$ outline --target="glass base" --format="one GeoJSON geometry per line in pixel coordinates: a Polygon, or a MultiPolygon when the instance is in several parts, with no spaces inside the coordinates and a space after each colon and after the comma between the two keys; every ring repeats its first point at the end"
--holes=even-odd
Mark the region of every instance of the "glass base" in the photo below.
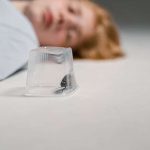
{"type": "Polygon", "coordinates": [[[77,88],[78,87],[68,87],[66,88],[62,87],[58,88],[54,87],[47,87],[43,86],[45,87],[33,87],[29,89],[26,89],[26,91],[24,95],[27,96],[35,96],[46,97],[53,96],[51,97],[56,96],[54,97],[59,96],[57,97],[61,96],[64,96],[72,94],[77,88]]]}

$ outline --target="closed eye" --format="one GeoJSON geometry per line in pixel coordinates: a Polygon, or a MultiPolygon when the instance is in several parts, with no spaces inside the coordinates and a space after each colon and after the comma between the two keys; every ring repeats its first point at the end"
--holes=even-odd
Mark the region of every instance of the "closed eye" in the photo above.
{"type": "Polygon", "coordinates": [[[67,44],[70,43],[71,39],[71,37],[70,33],[67,33],[67,37],[66,38],[67,44]]]}
{"type": "Polygon", "coordinates": [[[73,31],[69,29],[67,32],[66,39],[67,45],[70,45],[72,41],[72,33],[73,31]]]}
{"type": "Polygon", "coordinates": [[[76,12],[75,8],[71,7],[73,6],[68,6],[68,11],[73,14],[76,14],[76,12]]]}
{"type": "MultiPolygon", "coordinates": [[[[71,14],[81,15],[81,12],[80,5],[79,1],[75,0],[71,2],[69,2],[69,3],[67,7],[68,7],[67,10],[68,8],[68,12],[73,13],[71,14]]],[[[70,0],[70,1],[71,1],[72,0],[70,0]]]]}

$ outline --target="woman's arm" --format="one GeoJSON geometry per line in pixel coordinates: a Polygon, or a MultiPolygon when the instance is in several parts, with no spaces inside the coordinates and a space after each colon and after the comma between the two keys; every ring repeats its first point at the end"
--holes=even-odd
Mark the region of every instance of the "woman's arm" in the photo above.
{"type": "Polygon", "coordinates": [[[18,11],[16,9],[11,3],[11,2],[5,0],[1,0],[0,3],[0,80],[2,80],[6,78],[13,73],[25,65],[27,61],[29,52],[32,49],[38,46],[38,41],[36,37],[35,33],[29,21],[18,11]]]}

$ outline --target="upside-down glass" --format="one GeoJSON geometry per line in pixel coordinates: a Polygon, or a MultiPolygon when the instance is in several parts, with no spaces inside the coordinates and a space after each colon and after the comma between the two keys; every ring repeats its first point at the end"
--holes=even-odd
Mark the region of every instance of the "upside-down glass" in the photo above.
{"type": "Polygon", "coordinates": [[[30,54],[28,64],[28,69],[27,80],[26,91],[25,95],[28,96],[60,96],[69,94],[73,92],[77,87],[76,81],[74,76],[73,65],[73,61],[72,50],[71,48],[55,47],[41,47],[31,51],[30,54]]]}

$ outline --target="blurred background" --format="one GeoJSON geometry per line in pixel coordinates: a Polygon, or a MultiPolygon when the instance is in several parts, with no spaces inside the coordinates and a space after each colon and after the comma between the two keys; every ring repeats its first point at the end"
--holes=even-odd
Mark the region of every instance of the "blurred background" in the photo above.
{"type": "Polygon", "coordinates": [[[109,11],[118,25],[118,29],[120,30],[120,34],[122,45],[123,48],[128,59],[131,58],[131,60],[144,60],[142,61],[150,60],[150,7],[150,0],[112,0],[95,0],[95,2],[99,3],[109,10],[109,11]]]}
{"type": "Polygon", "coordinates": [[[127,27],[131,28],[136,27],[150,27],[150,0],[112,0],[95,0],[96,2],[101,4],[105,7],[111,12],[115,19],[121,27],[127,27]]]}

